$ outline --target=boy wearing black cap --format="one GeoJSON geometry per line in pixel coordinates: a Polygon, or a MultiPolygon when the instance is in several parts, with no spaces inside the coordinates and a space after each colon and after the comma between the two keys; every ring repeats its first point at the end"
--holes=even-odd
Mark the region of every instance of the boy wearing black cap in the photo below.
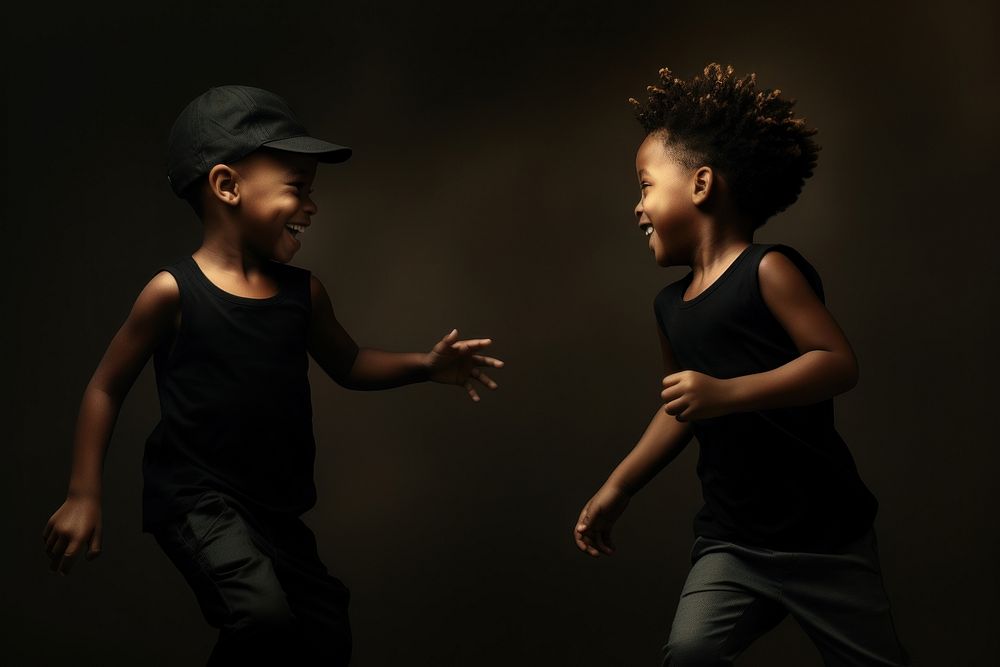
{"type": "Polygon", "coordinates": [[[681,80],[663,68],[644,108],[634,99],[646,136],[635,156],[641,197],[634,214],[658,266],[690,266],[693,271],[662,289],[653,302],[664,367],[662,402],[638,443],[581,511],[573,533],[578,547],[593,556],[614,553],[610,530],[633,496],[696,436],[699,443],[698,471],[705,503],[695,518],[691,565],[664,650],[663,665],[729,665],[755,640],[791,613],[817,646],[826,665],[908,665],[908,658],[896,635],[883,583],[873,523],[878,503],[859,476],[853,458],[834,426],[832,397],[853,387],[859,372],[851,346],[825,306],[820,276],[802,255],[786,245],[753,243],[753,234],[767,219],[793,203],[814,167],[818,146],[809,138],[817,132],[792,114],[793,102],[780,98],[780,90],[756,90],[755,74],[737,80],[731,68],[712,64],[692,80],[681,80]]]}
{"type": "Polygon", "coordinates": [[[460,340],[454,329],[426,353],[397,353],[358,346],[337,320],[324,287],[308,270],[289,265],[317,208],[310,195],[318,162],[343,162],[352,149],[311,137],[281,98],[265,90],[242,85],[210,88],[184,108],[169,133],[168,179],[175,194],[188,200],[204,223],[204,239],[198,251],[159,269],[141,292],[86,389],[76,431],[68,498],[47,522],[43,536],[52,570],[66,575],[79,551],[89,544],[88,560],[101,551],[101,472],[105,450],[122,401],[149,357],[153,356],[162,418],[147,440],[143,463],[143,531],[151,533],[194,590],[207,621],[221,632],[208,664],[347,664],[352,650],[347,612],[349,592],[321,563],[312,531],[298,518],[317,500],[313,477],[314,446],[308,367],[309,354],[334,381],[353,389],[380,389],[426,380],[462,385],[474,401],[480,400],[472,381],[494,389],[498,386],[480,367],[502,367],[503,361],[481,354],[491,339],[460,340]]]}

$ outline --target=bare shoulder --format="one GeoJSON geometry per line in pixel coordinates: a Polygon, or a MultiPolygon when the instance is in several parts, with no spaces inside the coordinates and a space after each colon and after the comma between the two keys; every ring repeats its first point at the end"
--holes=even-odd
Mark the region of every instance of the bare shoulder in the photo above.
{"type": "Polygon", "coordinates": [[[147,289],[151,288],[155,292],[161,293],[165,295],[175,296],[179,296],[179,288],[176,280],[172,273],[165,270],[161,270],[154,275],[147,284],[147,289]]]}
{"type": "Polygon", "coordinates": [[[169,271],[159,271],[149,281],[140,292],[136,299],[128,318],[128,329],[134,334],[147,338],[160,339],[166,332],[174,330],[179,323],[180,307],[180,291],[176,279],[169,271]]]}
{"type": "Polygon", "coordinates": [[[180,307],[180,295],[178,286],[172,275],[165,271],[160,271],[152,277],[139,293],[125,321],[113,338],[94,375],[93,381],[113,395],[123,397],[127,394],[135,379],[155,349],[165,341],[171,339],[179,323],[180,307]]]}
{"type": "Polygon", "coordinates": [[[770,302],[778,300],[807,300],[816,298],[815,292],[806,277],[793,260],[781,251],[773,251],[765,253],[758,264],[758,280],[761,292],[766,301],[770,302]]]}
{"type": "Polygon", "coordinates": [[[156,273],[144,287],[137,298],[136,303],[151,309],[163,309],[174,310],[180,303],[180,291],[176,280],[170,272],[164,270],[156,273]]]}
{"type": "MultiPolygon", "coordinates": [[[[761,295],[767,307],[789,335],[800,354],[814,350],[841,350],[854,357],[846,337],[825,305],[817,273],[812,275],[814,282],[810,281],[809,277],[795,261],[781,252],[769,252],[761,258],[758,273],[761,295]]],[[[803,270],[809,272],[812,266],[806,263],[803,270]]]]}
{"type": "Polygon", "coordinates": [[[784,253],[778,250],[773,250],[764,254],[759,263],[758,271],[761,278],[768,278],[772,279],[784,277],[794,277],[794,274],[802,275],[793,261],[784,253]]]}

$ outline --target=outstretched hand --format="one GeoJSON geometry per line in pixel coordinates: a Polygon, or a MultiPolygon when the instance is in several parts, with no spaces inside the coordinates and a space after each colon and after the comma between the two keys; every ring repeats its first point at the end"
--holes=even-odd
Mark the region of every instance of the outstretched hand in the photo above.
{"type": "Polygon", "coordinates": [[[630,497],[625,491],[605,484],[591,499],[582,510],[574,529],[574,539],[579,549],[595,557],[599,557],[601,553],[611,555],[616,550],[611,538],[611,530],[615,522],[627,507],[630,497]]]}
{"type": "Polygon", "coordinates": [[[480,367],[487,366],[502,369],[504,362],[495,358],[478,354],[478,351],[492,344],[492,339],[480,339],[458,340],[458,330],[454,329],[442,338],[427,355],[426,363],[430,380],[442,383],[459,385],[464,387],[472,400],[478,402],[480,398],[472,383],[473,378],[492,390],[498,386],[480,367]]]}

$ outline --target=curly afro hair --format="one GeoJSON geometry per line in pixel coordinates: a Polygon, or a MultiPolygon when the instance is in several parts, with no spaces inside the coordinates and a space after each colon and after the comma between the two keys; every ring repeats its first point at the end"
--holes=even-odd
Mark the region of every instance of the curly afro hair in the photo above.
{"type": "Polygon", "coordinates": [[[751,73],[741,80],[733,76],[733,67],[712,63],[703,69],[704,77],[696,76],[689,81],[676,78],[668,68],[659,69],[659,85],[647,85],[648,101],[644,107],[634,97],[628,100],[634,107],[637,118],[647,134],[663,133],[666,144],[687,169],[705,165],[720,171],[728,183],[735,205],[759,227],[775,214],[785,209],[797,200],[805,180],[812,175],[820,147],[810,137],[817,133],[816,129],[807,127],[804,120],[793,117],[792,108],[796,100],[781,99],[779,89],[756,89],[756,73],[751,73]]]}

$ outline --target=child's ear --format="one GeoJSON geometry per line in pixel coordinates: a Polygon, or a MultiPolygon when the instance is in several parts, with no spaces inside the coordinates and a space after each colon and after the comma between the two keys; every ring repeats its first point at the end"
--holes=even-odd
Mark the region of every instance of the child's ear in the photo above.
{"type": "Polygon", "coordinates": [[[236,205],[239,201],[239,188],[238,183],[239,177],[237,172],[230,166],[223,164],[215,164],[208,174],[208,183],[209,189],[212,195],[224,203],[230,205],[236,205]]]}
{"type": "Polygon", "coordinates": [[[694,172],[693,179],[694,188],[692,194],[692,200],[693,204],[698,205],[702,204],[709,196],[714,185],[715,175],[711,167],[707,166],[701,166],[694,172]]]}

